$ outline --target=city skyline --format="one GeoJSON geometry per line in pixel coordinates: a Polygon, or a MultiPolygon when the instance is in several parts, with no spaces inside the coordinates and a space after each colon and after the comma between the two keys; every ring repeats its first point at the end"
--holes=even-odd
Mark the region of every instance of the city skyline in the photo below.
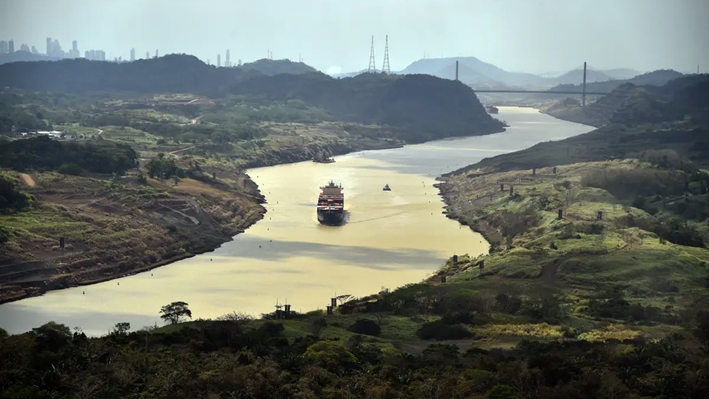
{"type": "MultiPolygon", "coordinates": [[[[146,53],[145,57],[141,58],[136,56],[136,48],[133,47],[128,50],[128,56],[124,58],[123,55],[114,56],[110,51],[106,57],[106,51],[96,49],[86,50],[82,54],[78,47],[78,40],[72,40],[72,47],[69,51],[64,51],[59,40],[51,37],[46,37],[46,49],[44,53],[38,51],[35,45],[30,46],[23,42],[18,50],[13,39],[6,40],[0,39],[0,54],[22,51],[37,55],[43,55],[54,58],[83,58],[95,61],[120,62],[132,62],[141,59],[151,59],[159,57],[159,49],[155,49],[155,53],[151,57],[149,49],[146,53]]],[[[234,67],[241,66],[241,57],[238,63],[232,63],[230,59],[230,48],[224,51],[225,57],[222,65],[222,53],[217,53],[216,58],[216,64],[211,62],[211,58],[201,59],[204,63],[218,67],[234,67]]],[[[678,72],[687,73],[700,73],[700,68],[698,64],[695,70],[686,69],[678,72]]],[[[273,59],[273,53],[269,48],[265,57],[254,59],[273,59]]],[[[302,55],[298,53],[298,59],[284,58],[294,62],[299,62],[304,63],[302,55]]],[[[332,68],[321,72],[334,75],[343,71],[333,71],[332,68]]],[[[434,58],[424,54],[421,59],[434,58]]],[[[170,54],[189,54],[183,52],[169,53],[170,54]]],[[[559,70],[554,72],[560,74],[567,72],[559,70]]],[[[358,71],[344,71],[347,72],[360,72],[358,71]]]]}
{"type": "Polygon", "coordinates": [[[320,70],[334,72],[359,71],[367,68],[370,40],[374,34],[377,54],[383,54],[385,35],[389,35],[391,70],[401,70],[427,53],[431,58],[472,56],[508,71],[521,71],[538,74],[575,68],[585,61],[599,69],[630,68],[647,71],[660,69],[695,70],[697,65],[709,65],[709,28],[703,17],[709,14],[709,2],[692,0],[665,1],[661,0],[575,0],[500,0],[493,2],[462,0],[379,0],[324,2],[316,0],[271,0],[267,3],[226,0],[108,0],[98,2],[90,0],[9,0],[3,9],[3,15],[12,15],[0,24],[0,37],[11,37],[18,43],[39,44],[50,34],[64,44],[78,39],[81,48],[96,48],[127,59],[131,48],[153,51],[158,48],[162,54],[185,53],[213,61],[229,47],[232,59],[256,60],[273,51],[273,58],[298,60],[301,53],[306,63],[320,70]]]}

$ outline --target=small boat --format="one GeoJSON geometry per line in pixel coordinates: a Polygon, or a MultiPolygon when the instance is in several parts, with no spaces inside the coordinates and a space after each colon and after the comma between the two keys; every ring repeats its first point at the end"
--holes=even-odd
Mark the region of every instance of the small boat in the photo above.
{"type": "Polygon", "coordinates": [[[386,184],[383,189],[383,191],[391,191],[391,189],[389,185],[387,184],[386,184]]]}
{"type": "Polygon", "coordinates": [[[485,107],[487,113],[490,114],[497,114],[499,113],[499,109],[497,107],[490,105],[489,105],[485,107]]]}

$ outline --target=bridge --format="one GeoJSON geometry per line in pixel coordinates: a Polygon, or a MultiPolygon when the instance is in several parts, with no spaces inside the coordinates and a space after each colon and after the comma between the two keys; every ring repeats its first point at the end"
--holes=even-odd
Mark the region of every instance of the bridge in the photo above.
{"type": "MultiPolygon", "coordinates": [[[[488,90],[484,89],[473,89],[474,92],[479,93],[511,93],[534,94],[580,94],[582,97],[582,106],[586,106],[586,95],[606,95],[610,93],[602,92],[587,92],[586,89],[587,63],[584,61],[583,68],[583,74],[582,91],[552,91],[530,90],[498,90],[492,89],[488,90]]],[[[458,81],[458,72],[459,62],[456,60],[455,75],[455,80],[458,81]]]]}
{"type": "MultiPolygon", "coordinates": [[[[499,90],[493,89],[489,90],[483,89],[472,89],[477,93],[517,93],[540,94],[578,94],[580,95],[585,93],[580,91],[555,91],[533,90],[499,90]]],[[[588,91],[584,94],[589,95],[606,95],[610,93],[604,92],[588,92],[588,91]]]]}

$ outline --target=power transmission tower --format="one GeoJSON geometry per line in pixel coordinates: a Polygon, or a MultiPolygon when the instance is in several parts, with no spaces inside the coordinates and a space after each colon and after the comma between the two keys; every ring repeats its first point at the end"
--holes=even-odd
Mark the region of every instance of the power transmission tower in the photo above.
{"type": "Polygon", "coordinates": [[[385,38],[385,49],[383,66],[382,71],[383,73],[388,74],[390,73],[389,51],[388,48],[388,35],[386,35],[385,38]]]}
{"type": "Polygon", "coordinates": [[[375,57],[374,52],[374,36],[372,36],[371,41],[370,58],[369,62],[368,73],[376,73],[375,57]]]}

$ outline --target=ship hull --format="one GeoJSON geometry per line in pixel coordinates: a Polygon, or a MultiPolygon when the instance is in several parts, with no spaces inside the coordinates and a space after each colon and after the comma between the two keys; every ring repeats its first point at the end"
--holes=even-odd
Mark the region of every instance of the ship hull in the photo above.
{"type": "Polygon", "coordinates": [[[341,225],[344,221],[344,211],[335,212],[337,211],[317,211],[317,215],[319,223],[326,225],[341,225]]]}

